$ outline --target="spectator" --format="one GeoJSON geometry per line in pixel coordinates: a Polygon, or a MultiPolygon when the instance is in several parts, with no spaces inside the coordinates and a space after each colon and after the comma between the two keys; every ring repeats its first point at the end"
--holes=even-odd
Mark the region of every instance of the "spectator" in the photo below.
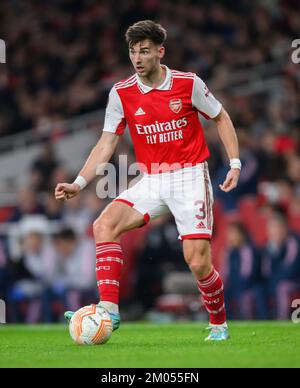
{"type": "MultiPolygon", "coordinates": [[[[265,2],[241,0],[237,3],[231,1],[218,3],[180,0],[119,2],[116,10],[115,2],[91,0],[46,2],[42,5],[34,0],[0,2],[0,32],[7,44],[8,61],[0,75],[0,136],[18,133],[30,128],[36,144],[35,134],[50,144],[43,143],[38,157],[34,159],[28,172],[31,184],[29,188],[15,188],[13,180],[2,181],[8,200],[0,211],[0,221],[8,220],[18,223],[28,216],[45,215],[52,225],[56,222],[72,226],[78,235],[77,243],[92,233],[92,224],[107,202],[95,196],[96,188],[90,185],[79,197],[66,204],[55,202],[52,190],[58,182],[69,182],[78,171],[69,171],[70,163],[59,164],[51,147],[61,151],[59,142],[69,128],[68,118],[105,108],[109,91],[113,83],[129,76],[133,71],[128,58],[128,49],[121,38],[128,25],[139,19],[152,18],[163,24],[170,31],[167,43],[167,63],[170,68],[195,72],[206,81],[228,110],[238,131],[243,167],[239,186],[231,193],[224,195],[217,190],[227,172],[228,162],[221,153],[218,131],[213,120],[205,122],[206,137],[211,153],[209,161],[218,213],[217,232],[212,242],[214,248],[222,248],[229,211],[240,212],[243,197],[249,195],[253,198],[247,204],[253,212],[249,231],[257,243],[265,243],[257,235],[264,235],[263,227],[254,233],[268,215],[273,205],[289,213],[289,222],[294,231],[300,233],[300,112],[300,95],[299,66],[290,60],[292,37],[299,33],[299,21],[295,12],[295,0],[265,2]],[[16,190],[18,194],[17,202],[13,197],[16,190]],[[11,206],[16,207],[11,217],[11,206]]],[[[151,224],[149,238],[140,256],[136,293],[145,309],[155,305],[154,300],[162,291],[162,282],[169,269],[185,270],[178,246],[173,221],[164,221],[159,225],[151,224]]],[[[128,154],[128,164],[135,160],[127,129],[112,160],[118,165],[118,154],[128,154]]],[[[231,241],[231,249],[244,265],[243,247],[247,246],[254,263],[256,250],[246,236],[241,246],[231,241]]],[[[133,280],[129,275],[121,285],[125,297],[131,300],[133,280]]],[[[13,256],[20,258],[24,255],[24,244],[20,247],[14,242],[13,256]]],[[[277,300],[269,276],[273,277],[270,264],[266,277],[270,293],[277,300]]],[[[83,116],[69,127],[80,132],[85,121],[83,116]]],[[[131,248],[133,260],[128,260],[131,274],[135,274],[135,249],[131,248]]],[[[50,307],[57,309],[48,315],[49,320],[59,316],[59,304],[52,303],[50,307]]],[[[99,131],[100,122],[87,120],[87,128],[99,131]]],[[[5,254],[0,255],[0,271],[5,278],[5,254]]],[[[143,235],[134,235],[136,245],[143,244],[143,235]]],[[[56,273],[59,278],[65,270],[63,265],[56,273]]],[[[11,233],[18,232],[18,224],[9,229],[11,233]]],[[[288,242],[293,236],[297,241],[297,236],[288,233],[288,242]]],[[[282,240],[281,246],[292,247],[282,240]]],[[[271,242],[266,249],[269,258],[271,242]]],[[[236,230],[230,234],[244,234],[236,230]]],[[[60,256],[65,257],[66,253],[60,252],[60,256]]],[[[259,306],[254,304],[259,315],[259,306]]]]}
{"type": "Polygon", "coordinates": [[[63,204],[55,200],[55,198],[52,192],[45,192],[43,196],[43,203],[45,211],[45,215],[49,221],[62,221],[63,215],[63,204]]]}
{"type": "Polygon", "coordinates": [[[276,139],[276,135],[274,131],[270,130],[266,130],[262,137],[261,141],[258,145],[258,156],[260,164],[260,175],[262,180],[272,182],[278,179],[282,179],[284,177],[284,173],[286,169],[286,163],[282,155],[276,151],[275,145],[276,139]]]}
{"type": "Polygon", "coordinates": [[[265,296],[262,283],[261,264],[261,256],[259,251],[249,239],[247,231],[240,222],[234,222],[229,225],[227,232],[227,260],[223,263],[225,276],[227,302],[229,319],[267,319],[267,310],[265,302],[265,296]]]}
{"type": "Polygon", "coordinates": [[[17,206],[14,211],[10,218],[9,222],[19,222],[25,217],[29,215],[35,215],[44,214],[44,209],[38,198],[38,193],[32,189],[28,187],[24,187],[19,190],[18,196],[18,201],[17,206]]]}
{"type": "Polygon", "coordinates": [[[156,298],[163,293],[163,281],[165,276],[174,271],[188,271],[188,269],[182,255],[181,243],[178,239],[178,233],[176,227],[168,214],[153,223],[149,231],[144,248],[140,253],[137,262],[136,286],[135,295],[145,311],[155,306],[156,298]]]}
{"type": "MultiPolygon", "coordinates": [[[[222,92],[232,117],[237,126],[244,127],[259,135],[263,129],[270,128],[274,131],[282,131],[299,120],[299,84],[297,80],[297,67],[287,60],[290,55],[290,43],[293,36],[297,36],[299,26],[295,19],[295,0],[276,1],[270,6],[268,2],[264,2],[241,0],[237,6],[230,1],[217,4],[210,2],[182,1],[145,1],[133,0],[128,3],[119,3],[116,11],[114,2],[99,2],[95,0],[75,2],[76,6],[65,6],[58,2],[50,2],[43,10],[38,2],[29,0],[25,2],[1,2],[0,11],[3,22],[0,27],[0,33],[8,43],[8,62],[0,80],[0,136],[33,128],[40,131],[57,121],[57,117],[69,117],[106,107],[107,92],[115,81],[127,77],[131,70],[128,64],[127,51],[121,36],[130,24],[141,18],[153,18],[167,27],[169,34],[167,49],[170,67],[196,72],[206,79],[211,79],[222,92]],[[255,69],[254,78],[268,63],[272,64],[265,74],[273,83],[274,67],[284,82],[275,82],[271,94],[268,84],[264,90],[259,89],[256,96],[252,97],[247,70],[255,69]],[[237,84],[242,90],[238,96],[234,89],[237,84]],[[179,39],[182,34],[186,39],[179,39]]],[[[258,82],[253,78],[255,88],[258,82]]]]}
{"type": "Polygon", "coordinates": [[[70,227],[72,227],[75,232],[79,235],[84,235],[88,229],[90,225],[90,212],[88,208],[83,206],[83,196],[77,196],[71,200],[66,202],[63,211],[63,215],[62,219],[64,224],[70,227]]]}
{"type": "Polygon", "coordinates": [[[239,180],[238,186],[233,191],[226,193],[220,190],[219,185],[223,178],[228,173],[228,167],[227,163],[218,170],[213,181],[214,190],[216,198],[220,199],[224,207],[228,211],[234,211],[237,209],[238,201],[242,196],[249,195],[255,196],[257,193],[257,185],[259,177],[259,168],[258,159],[256,153],[253,149],[251,138],[248,136],[246,131],[240,129],[238,133],[240,144],[240,150],[242,166],[243,166],[239,180]]]}
{"type": "Polygon", "coordinates": [[[12,316],[13,320],[19,322],[36,323],[41,320],[42,308],[41,298],[43,294],[44,288],[50,281],[54,272],[54,253],[48,239],[44,234],[47,230],[42,230],[41,225],[34,221],[30,222],[23,223],[22,234],[21,251],[19,257],[11,257],[10,268],[13,284],[9,293],[9,299],[13,307],[12,316]]]}
{"type": "Polygon", "coordinates": [[[0,239],[0,299],[6,300],[7,293],[7,289],[9,278],[8,280],[9,275],[8,270],[7,256],[2,239],[0,239]]]}
{"type": "Polygon", "coordinates": [[[264,254],[264,258],[263,269],[267,284],[269,298],[272,305],[271,318],[279,319],[283,320],[290,319],[290,314],[291,300],[293,293],[300,290],[300,238],[289,230],[286,218],[282,215],[276,214],[270,220],[268,226],[268,242],[264,254]]]}
{"type": "Polygon", "coordinates": [[[45,144],[42,148],[39,156],[33,161],[31,168],[31,180],[32,188],[37,191],[46,191],[52,189],[51,180],[50,178],[57,167],[58,163],[55,157],[53,148],[51,144],[45,144]]]}
{"type": "Polygon", "coordinates": [[[44,298],[45,320],[50,322],[56,319],[55,314],[57,315],[60,320],[60,315],[66,310],[71,310],[76,311],[85,304],[97,302],[96,294],[95,263],[95,251],[94,244],[89,240],[81,240],[77,238],[73,230],[69,228],[64,228],[54,237],[54,241],[56,250],[56,272],[52,282],[49,286],[45,293],[44,298]],[[59,310],[55,312],[53,308],[54,302],[58,302],[59,306],[59,310]]]}

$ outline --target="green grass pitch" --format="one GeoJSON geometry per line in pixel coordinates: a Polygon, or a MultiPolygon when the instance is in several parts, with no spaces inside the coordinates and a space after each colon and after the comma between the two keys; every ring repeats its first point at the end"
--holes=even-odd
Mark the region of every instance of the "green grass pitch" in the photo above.
{"type": "Polygon", "coordinates": [[[115,331],[107,344],[96,346],[79,346],[74,344],[69,336],[67,325],[39,325],[35,326],[13,325],[0,325],[0,367],[60,367],[129,368],[133,367],[158,368],[168,367],[172,368],[185,367],[195,368],[210,367],[300,367],[300,325],[288,322],[231,322],[230,326],[231,340],[220,343],[209,343],[202,341],[207,334],[204,323],[185,323],[163,324],[139,323],[123,323],[119,330],[115,331]]]}

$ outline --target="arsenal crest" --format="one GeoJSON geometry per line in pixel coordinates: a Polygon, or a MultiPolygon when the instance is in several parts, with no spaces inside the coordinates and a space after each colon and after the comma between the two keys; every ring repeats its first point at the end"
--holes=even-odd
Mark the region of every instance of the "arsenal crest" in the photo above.
{"type": "Polygon", "coordinates": [[[182,100],[180,99],[172,99],[171,101],[170,99],[169,105],[170,109],[175,113],[179,113],[182,108],[182,100]]]}

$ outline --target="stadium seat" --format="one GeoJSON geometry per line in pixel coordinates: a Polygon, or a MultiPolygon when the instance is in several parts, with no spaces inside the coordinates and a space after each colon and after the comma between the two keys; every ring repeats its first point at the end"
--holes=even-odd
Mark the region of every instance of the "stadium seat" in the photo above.
{"type": "Polygon", "coordinates": [[[248,230],[252,239],[257,245],[261,247],[266,243],[267,237],[267,224],[269,217],[269,215],[260,209],[257,204],[257,199],[253,197],[247,197],[240,200],[238,205],[240,213],[241,219],[248,230]]]}
{"type": "Polygon", "coordinates": [[[8,206],[0,208],[0,222],[7,222],[10,218],[12,215],[15,208],[12,206],[8,206]]]}
{"type": "Polygon", "coordinates": [[[292,230],[296,232],[296,233],[300,233],[300,214],[289,214],[289,224],[292,230]]]}

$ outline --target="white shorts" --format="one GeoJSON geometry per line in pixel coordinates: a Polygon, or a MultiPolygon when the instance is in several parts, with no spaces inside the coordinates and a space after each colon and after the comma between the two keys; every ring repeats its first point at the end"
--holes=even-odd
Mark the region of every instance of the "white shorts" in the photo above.
{"type": "Polygon", "coordinates": [[[145,223],[162,215],[168,213],[173,213],[179,234],[179,239],[186,239],[203,238],[210,239],[212,235],[213,219],[213,195],[211,183],[209,175],[207,161],[194,166],[157,174],[144,174],[141,180],[133,186],[119,195],[114,201],[119,201],[127,204],[143,214],[145,223]]]}

